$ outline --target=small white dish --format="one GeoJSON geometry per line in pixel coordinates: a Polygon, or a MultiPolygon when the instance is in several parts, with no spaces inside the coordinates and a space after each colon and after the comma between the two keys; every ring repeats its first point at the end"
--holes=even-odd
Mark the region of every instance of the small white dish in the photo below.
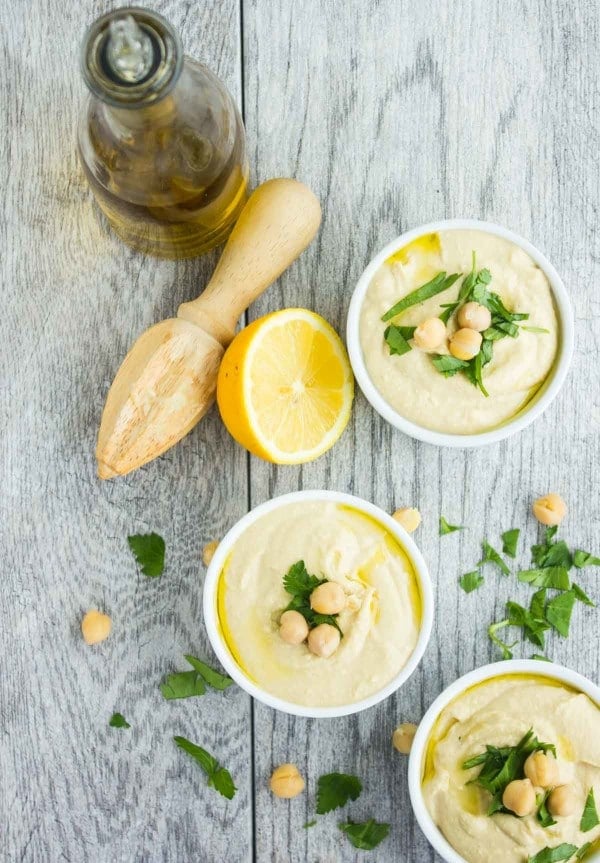
{"type": "MultiPolygon", "coordinates": [[[[551,678],[582,692],[600,706],[600,687],[576,672],[554,663],[537,660],[507,660],[483,666],[461,677],[442,692],[435,700],[425,714],[418,727],[411,750],[408,771],[409,793],[413,810],[420,827],[428,841],[447,863],[468,863],[465,859],[450,845],[429,814],[422,792],[422,781],[425,757],[430,736],[436,721],[443,710],[455,699],[476,684],[501,676],[516,674],[528,674],[551,678]]],[[[586,859],[590,861],[600,859],[600,852],[586,859]]]]}
{"type": "Polygon", "coordinates": [[[544,412],[561,389],[567,375],[572,357],[574,341],[574,322],[572,306],[566,289],[557,271],[544,255],[529,242],[506,228],[480,220],[454,219],[433,222],[404,233],[390,243],[375,256],[361,275],[354,291],[348,311],[346,336],[349,356],[355,377],[363,393],[374,409],[393,426],[413,438],[438,446],[461,448],[477,447],[501,441],[522,430],[544,412]],[[360,342],[360,313],[367,290],[376,272],[389,257],[414,240],[426,234],[456,229],[461,230],[477,230],[503,238],[522,248],[544,272],[550,284],[556,304],[560,327],[560,337],[558,351],[553,367],[545,382],[529,404],[512,419],[493,429],[475,434],[449,434],[425,428],[407,419],[391,407],[373,383],[367,370],[360,342]]]}
{"type": "Polygon", "coordinates": [[[360,712],[380,702],[400,688],[416,669],[425,651],[431,634],[433,619],[433,592],[427,566],[413,539],[391,516],[378,507],[358,497],[333,491],[317,490],[305,490],[276,497],[256,507],[234,525],[222,540],[208,568],[203,590],[203,612],[206,627],[211,644],[220,662],[236,683],[253,697],[270,707],[294,715],[315,718],[332,718],[360,712]],[[264,515],[280,507],[304,501],[327,501],[342,504],[369,515],[389,531],[398,541],[405,550],[413,565],[419,584],[422,606],[421,627],[416,645],[407,663],[401,670],[385,687],[363,700],[335,707],[313,707],[292,703],[276,697],[262,689],[246,676],[231,654],[220,630],[217,607],[217,588],[223,567],[235,543],[248,527],[264,515]]]}

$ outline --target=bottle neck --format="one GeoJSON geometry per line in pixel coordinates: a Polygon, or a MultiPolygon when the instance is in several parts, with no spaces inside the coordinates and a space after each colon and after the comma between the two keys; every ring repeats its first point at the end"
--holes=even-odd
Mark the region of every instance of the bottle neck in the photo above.
{"type": "Polygon", "coordinates": [[[153,106],[173,90],[181,72],[183,57],[180,40],[170,24],[160,15],[149,10],[132,7],[118,9],[103,16],[91,25],[84,39],[81,56],[82,73],[89,89],[97,98],[116,109],[126,110],[153,106]]]}

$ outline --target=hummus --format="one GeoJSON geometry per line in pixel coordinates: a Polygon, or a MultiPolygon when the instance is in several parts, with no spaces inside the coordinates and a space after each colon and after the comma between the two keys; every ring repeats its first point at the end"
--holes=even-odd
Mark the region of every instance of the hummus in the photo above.
{"type": "Polygon", "coordinates": [[[416,645],[420,628],[421,602],[417,579],[409,558],[391,533],[370,517],[350,507],[328,501],[310,501],[286,504],[256,520],[237,540],[221,574],[217,592],[218,616],[223,637],[235,661],[249,678],[271,695],[301,705],[322,707],[346,705],[375,694],[403,669],[416,645]],[[283,587],[283,577],[298,560],[304,560],[308,572],[341,584],[348,601],[336,620],[343,634],[337,651],[327,659],[311,654],[305,644],[286,644],[279,635],[279,618],[292,598],[283,587]]]}
{"type": "MultiPolygon", "coordinates": [[[[419,426],[445,433],[470,434],[492,429],[511,419],[528,404],[548,376],[557,353],[559,326],[551,289],[546,275],[524,250],[509,241],[482,231],[452,229],[422,237],[392,255],[376,272],[367,290],[360,313],[360,342],[365,364],[372,382],[388,404],[401,415],[419,426]],[[380,319],[396,302],[428,281],[439,272],[468,274],[471,270],[473,249],[476,253],[476,267],[489,269],[493,278],[488,289],[498,294],[509,311],[528,313],[530,317],[523,325],[546,329],[548,333],[534,333],[521,329],[517,338],[506,337],[493,343],[493,360],[483,369],[483,381],[489,394],[487,398],[462,373],[446,378],[433,366],[431,354],[415,349],[401,356],[391,354],[383,335],[387,325],[380,319]]],[[[391,321],[400,326],[414,326],[443,312],[441,305],[456,301],[462,282],[462,277],[452,287],[422,303],[409,308],[391,321]]],[[[457,328],[455,314],[447,324],[450,336],[457,328]]],[[[448,354],[447,346],[443,345],[436,353],[448,354]]]]}
{"type": "Polygon", "coordinates": [[[427,751],[423,782],[423,795],[430,815],[450,844],[470,863],[523,863],[544,848],[567,843],[580,847],[589,842],[593,843],[590,853],[595,849],[600,837],[600,826],[584,833],[579,826],[589,789],[594,788],[596,801],[600,801],[600,709],[586,695],[548,678],[529,675],[507,675],[476,685],[458,697],[442,711],[432,732],[427,751]],[[463,770],[462,763],[484,751],[486,746],[514,746],[531,727],[540,741],[555,744],[561,784],[569,784],[577,797],[577,805],[572,816],[557,817],[555,826],[543,828],[534,815],[521,818],[506,813],[486,814],[490,798],[488,793],[469,781],[478,776],[479,767],[463,770]]]}

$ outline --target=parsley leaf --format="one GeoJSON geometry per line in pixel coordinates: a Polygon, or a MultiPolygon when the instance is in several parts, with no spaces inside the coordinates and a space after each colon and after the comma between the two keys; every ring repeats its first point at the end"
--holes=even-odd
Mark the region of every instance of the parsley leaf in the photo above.
{"type": "Polygon", "coordinates": [[[347,822],[339,824],[339,828],[347,835],[351,843],[355,848],[363,850],[371,850],[377,846],[388,836],[390,828],[390,823],[377,822],[373,819],[369,819],[368,821],[360,823],[349,820],[347,822]]]}
{"type": "Polygon", "coordinates": [[[551,791],[550,787],[543,792],[543,793],[536,795],[536,803],[537,809],[536,814],[536,818],[543,828],[546,828],[554,825],[558,822],[554,820],[547,807],[547,801],[551,791]]]}
{"type": "Polygon", "coordinates": [[[543,568],[527,570],[522,570],[517,573],[519,581],[532,584],[533,586],[564,590],[570,589],[570,582],[567,569],[562,566],[549,566],[543,568]]]}
{"type": "Polygon", "coordinates": [[[338,773],[330,773],[322,776],[318,779],[316,812],[320,815],[345,805],[350,800],[357,800],[362,790],[362,784],[359,778],[353,775],[338,773]]]}
{"type": "Polygon", "coordinates": [[[475,590],[484,582],[484,578],[478,570],[477,570],[463,574],[459,580],[460,587],[467,593],[469,593],[475,590]]]}
{"type": "Polygon", "coordinates": [[[548,604],[546,608],[546,619],[563,637],[567,637],[569,633],[570,621],[573,608],[576,598],[576,594],[570,590],[555,596],[548,604]]]}
{"type": "Polygon", "coordinates": [[[303,824],[303,828],[306,829],[310,828],[316,825],[318,820],[314,819],[313,820],[306,822],[303,824]]]}
{"type": "Polygon", "coordinates": [[[437,355],[432,358],[432,361],[435,368],[446,377],[451,377],[469,367],[469,361],[462,360],[448,354],[449,355],[437,355]]]}
{"type": "Polygon", "coordinates": [[[491,624],[488,628],[488,635],[491,641],[501,650],[503,659],[512,659],[513,657],[512,649],[517,643],[517,641],[509,644],[501,640],[497,634],[497,631],[509,625],[509,620],[505,620],[491,624]]]}
{"type": "Polygon", "coordinates": [[[503,548],[503,553],[514,559],[516,556],[517,546],[520,533],[520,528],[516,528],[507,531],[502,534],[503,548]]]}
{"type": "MultiPolygon", "coordinates": [[[[411,347],[408,343],[407,338],[402,332],[402,328],[397,327],[392,324],[384,330],[384,338],[390,349],[390,355],[396,355],[401,356],[411,351],[411,347]]],[[[411,338],[412,336],[407,337],[411,338]]]]}
{"type": "Polygon", "coordinates": [[[576,599],[585,604],[594,607],[597,605],[583,590],[580,586],[573,582],[571,586],[571,590],[575,595],[576,599]]]}
{"type": "Polygon", "coordinates": [[[560,863],[560,861],[568,861],[578,850],[576,846],[567,843],[563,843],[553,848],[546,847],[536,854],[528,858],[528,863],[560,863]]]}
{"type": "Polygon", "coordinates": [[[391,319],[412,306],[421,303],[430,298],[450,288],[460,276],[460,274],[453,274],[447,277],[446,272],[440,272],[431,280],[405,296],[393,306],[382,316],[381,320],[385,322],[391,319]]]}
{"type": "Polygon", "coordinates": [[[481,566],[488,562],[495,563],[505,575],[510,575],[510,569],[498,553],[488,542],[484,540],[483,545],[483,557],[477,566],[481,566]]]}
{"type": "Polygon", "coordinates": [[[592,842],[587,842],[578,849],[575,855],[577,861],[583,859],[592,846],[592,842]]]}
{"type": "Polygon", "coordinates": [[[600,557],[597,557],[588,552],[577,550],[574,555],[573,561],[576,568],[582,568],[588,566],[600,566],[600,557]]]}
{"type": "MultiPolygon", "coordinates": [[[[536,607],[536,615],[529,610],[529,611],[514,601],[508,601],[506,607],[509,623],[508,625],[522,627],[528,639],[533,643],[542,648],[545,646],[545,639],[544,632],[550,628],[550,624],[546,620],[544,614],[539,614],[536,607]]],[[[539,604],[536,598],[536,606],[539,604]]]]}
{"type": "Polygon", "coordinates": [[[203,748],[194,744],[182,736],[177,736],[173,738],[177,746],[192,756],[201,767],[205,773],[208,779],[208,785],[215,788],[220,794],[228,799],[232,799],[237,789],[236,788],[229,772],[217,762],[218,761],[203,748]]]}
{"type": "Polygon", "coordinates": [[[591,787],[587,796],[583,812],[580,823],[580,830],[583,832],[587,832],[593,829],[600,824],[600,819],[597,812],[594,796],[594,788],[591,787]]]}
{"type": "Polygon", "coordinates": [[[440,516],[439,523],[439,535],[441,536],[449,534],[456,531],[463,530],[465,527],[458,525],[452,525],[448,523],[446,519],[442,516],[440,516]]]}
{"type": "Polygon", "coordinates": [[[128,544],[143,574],[149,577],[157,577],[161,575],[164,569],[165,551],[165,543],[163,538],[155,533],[141,535],[132,535],[127,537],[128,544]]]}
{"type": "Polygon", "coordinates": [[[203,662],[192,656],[186,654],[185,658],[194,670],[176,673],[167,676],[166,681],[160,684],[160,690],[166,700],[171,700],[204,695],[206,691],[205,683],[218,690],[224,690],[234,683],[232,679],[211,668],[203,662]]]}
{"type": "Polygon", "coordinates": [[[127,729],[131,727],[124,717],[121,713],[114,713],[109,721],[109,726],[117,728],[123,728],[127,729]]]}
{"type": "Polygon", "coordinates": [[[551,542],[558,528],[554,527],[546,529],[545,542],[531,546],[533,564],[539,568],[558,566],[568,569],[572,566],[573,560],[567,545],[564,541],[551,542]]]}
{"type": "Polygon", "coordinates": [[[543,334],[547,334],[551,331],[545,328],[533,326],[529,326],[521,325],[521,329],[532,333],[543,334]]]}
{"type": "Polygon", "coordinates": [[[298,595],[308,598],[314,589],[326,581],[308,573],[304,561],[300,560],[291,566],[283,578],[284,587],[287,592],[295,596],[298,595]]]}

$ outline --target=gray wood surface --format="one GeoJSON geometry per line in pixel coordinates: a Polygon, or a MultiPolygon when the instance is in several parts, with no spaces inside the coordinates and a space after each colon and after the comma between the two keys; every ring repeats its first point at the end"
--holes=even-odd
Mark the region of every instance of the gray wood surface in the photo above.
{"type": "MultiPolygon", "coordinates": [[[[527,510],[532,497],[549,490],[560,490],[571,504],[565,535],[573,545],[599,551],[600,389],[597,359],[600,336],[598,205],[600,194],[599,67],[600,16],[596,0],[574,4],[549,0],[381,0],[369,3],[358,0],[209,0],[200,4],[152,1],[182,32],[185,48],[221,75],[244,106],[253,179],[292,175],[309,183],[323,202],[324,224],[316,242],[251,311],[251,318],[287,304],[315,308],[342,331],[352,288],[371,255],[401,231],[434,218],[461,216],[491,219],[526,235],[555,262],[573,296],[577,321],[576,356],[566,388],[545,416],[515,439],[477,452],[443,451],[412,441],[383,423],[358,393],[350,427],[329,455],[301,468],[276,468],[246,456],[226,434],[215,410],[176,449],[125,479],[102,484],[95,477],[93,447],[105,393],[129,343],[150,323],[169,315],[205,282],[215,258],[177,263],[149,260],[120,245],[92,205],[75,153],[75,126],[84,95],[75,57],[85,24],[109,7],[102,2],[0,2],[2,136],[0,142],[2,313],[0,317],[0,573],[0,859],[13,863],[187,861],[350,861],[363,859],[338,831],[336,812],[303,830],[314,811],[315,779],[332,768],[361,775],[366,789],[349,814],[392,821],[391,837],[366,859],[412,863],[437,861],[411,816],[406,784],[406,760],[391,751],[390,736],[397,721],[418,719],[435,696],[460,674],[497,657],[484,634],[488,623],[502,615],[505,598],[526,598],[528,590],[488,572],[485,589],[466,597],[456,579],[478,559],[480,539],[523,524],[527,546],[536,534],[527,510]],[[186,702],[164,703],[156,685],[189,651],[210,657],[201,617],[201,549],[252,506],[282,491],[322,487],[357,493],[384,508],[417,504],[425,517],[417,539],[430,565],[437,602],[435,632],[421,667],[399,694],[358,717],[319,722],[293,719],[253,703],[238,689],[186,702]],[[197,767],[175,750],[170,738],[179,732],[206,746],[229,767],[240,791],[229,803],[208,789],[197,767]],[[129,532],[158,530],[167,540],[167,570],[154,582],[137,574],[124,540],[129,532]],[[290,759],[308,778],[307,794],[290,803],[273,799],[266,784],[273,765],[290,759]],[[88,650],[78,634],[81,613],[94,604],[107,609],[114,619],[114,633],[101,648],[88,650]],[[436,526],[440,512],[470,530],[439,539],[436,526]],[[107,727],[113,709],[123,712],[133,727],[127,732],[107,727]]],[[[597,680],[599,675],[598,611],[579,606],[569,640],[550,639],[549,655],[597,680]]],[[[587,571],[581,581],[598,598],[597,572],[587,571]]]]}

